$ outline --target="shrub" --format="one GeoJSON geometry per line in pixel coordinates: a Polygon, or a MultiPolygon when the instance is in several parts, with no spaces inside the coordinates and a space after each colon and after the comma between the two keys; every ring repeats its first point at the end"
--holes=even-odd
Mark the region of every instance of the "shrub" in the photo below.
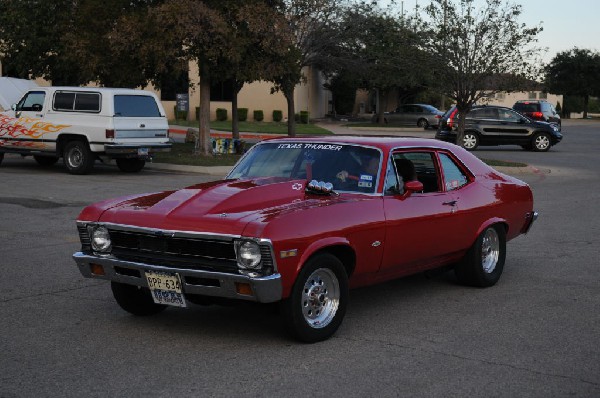
{"type": "Polygon", "coordinates": [[[300,111],[300,122],[304,124],[308,124],[309,122],[309,112],[307,111],[300,111]]]}
{"type": "Polygon", "coordinates": [[[228,117],[227,114],[227,109],[223,108],[217,108],[216,111],[216,115],[217,121],[226,121],[228,117]]]}
{"type": "Polygon", "coordinates": [[[247,120],[248,112],[248,108],[238,108],[238,121],[245,121],[247,120]]]}
{"type": "Polygon", "coordinates": [[[254,122],[255,121],[259,121],[257,122],[263,121],[264,117],[264,114],[262,110],[254,110],[253,115],[254,122]]]}
{"type": "Polygon", "coordinates": [[[283,118],[283,114],[281,110],[273,110],[273,121],[276,122],[281,122],[283,118]]]}
{"type": "Polygon", "coordinates": [[[300,121],[300,114],[298,113],[297,112],[294,116],[296,124],[297,123],[301,122],[300,121]]]}

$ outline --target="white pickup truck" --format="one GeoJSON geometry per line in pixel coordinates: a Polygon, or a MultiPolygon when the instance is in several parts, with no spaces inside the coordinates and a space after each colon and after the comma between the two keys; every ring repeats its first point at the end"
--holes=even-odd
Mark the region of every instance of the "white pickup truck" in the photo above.
{"type": "Polygon", "coordinates": [[[54,165],[62,156],[66,169],[73,174],[85,174],[91,171],[96,160],[106,161],[114,158],[120,170],[127,172],[139,172],[153,153],[161,151],[170,151],[171,145],[168,134],[168,124],[163,107],[155,94],[146,91],[129,89],[79,87],[40,87],[27,91],[19,102],[12,106],[12,111],[0,113],[0,164],[4,157],[4,153],[16,153],[26,156],[32,156],[40,165],[47,166],[54,165]]]}

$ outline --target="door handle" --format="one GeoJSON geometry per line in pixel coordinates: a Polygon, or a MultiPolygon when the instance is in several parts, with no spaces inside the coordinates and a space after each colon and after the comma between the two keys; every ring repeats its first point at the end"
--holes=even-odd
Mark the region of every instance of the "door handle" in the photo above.
{"type": "Polygon", "coordinates": [[[441,203],[444,205],[451,206],[456,206],[457,201],[455,200],[453,200],[451,201],[441,203]]]}

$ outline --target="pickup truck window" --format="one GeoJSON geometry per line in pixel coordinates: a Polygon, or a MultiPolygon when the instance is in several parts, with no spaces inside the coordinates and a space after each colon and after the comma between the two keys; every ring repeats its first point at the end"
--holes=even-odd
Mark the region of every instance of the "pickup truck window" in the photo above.
{"type": "Polygon", "coordinates": [[[54,110],[67,111],[100,112],[100,93],[72,92],[68,92],[60,91],[55,93],[53,107],[54,110]]]}
{"type": "Polygon", "coordinates": [[[161,117],[160,112],[154,97],[150,96],[136,95],[114,95],[114,103],[115,117],[161,117]]]}
{"type": "Polygon", "coordinates": [[[42,110],[45,98],[45,92],[41,91],[33,91],[28,93],[23,97],[17,106],[17,111],[34,111],[38,112],[42,110]]]}

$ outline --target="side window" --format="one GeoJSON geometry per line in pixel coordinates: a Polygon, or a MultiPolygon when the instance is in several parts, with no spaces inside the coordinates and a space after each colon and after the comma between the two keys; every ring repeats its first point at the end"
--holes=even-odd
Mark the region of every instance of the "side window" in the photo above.
{"type": "Polygon", "coordinates": [[[499,118],[500,120],[514,122],[518,122],[521,118],[514,112],[510,110],[506,109],[500,109],[498,110],[499,118]]]}
{"type": "Polygon", "coordinates": [[[45,97],[45,92],[40,92],[34,91],[36,92],[30,92],[24,97],[20,101],[17,106],[17,111],[31,111],[38,112],[42,110],[43,108],[45,97]]]}
{"type": "Polygon", "coordinates": [[[468,178],[448,155],[440,153],[439,157],[441,162],[443,176],[444,178],[446,191],[450,191],[455,190],[467,184],[468,182],[468,178]]]}
{"type": "Polygon", "coordinates": [[[76,92],[57,91],[54,96],[53,110],[68,111],[91,112],[100,112],[100,93],[76,92]]]}
{"type": "MultiPolygon", "coordinates": [[[[432,152],[397,152],[392,155],[392,160],[394,163],[396,176],[389,176],[390,172],[386,177],[386,190],[392,188],[397,179],[399,187],[398,192],[403,192],[403,185],[405,181],[416,180],[420,181],[424,186],[423,193],[434,192],[439,192],[438,175],[435,160],[432,152]]],[[[389,165],[387,170],[393,170],[389,165]]]]}

